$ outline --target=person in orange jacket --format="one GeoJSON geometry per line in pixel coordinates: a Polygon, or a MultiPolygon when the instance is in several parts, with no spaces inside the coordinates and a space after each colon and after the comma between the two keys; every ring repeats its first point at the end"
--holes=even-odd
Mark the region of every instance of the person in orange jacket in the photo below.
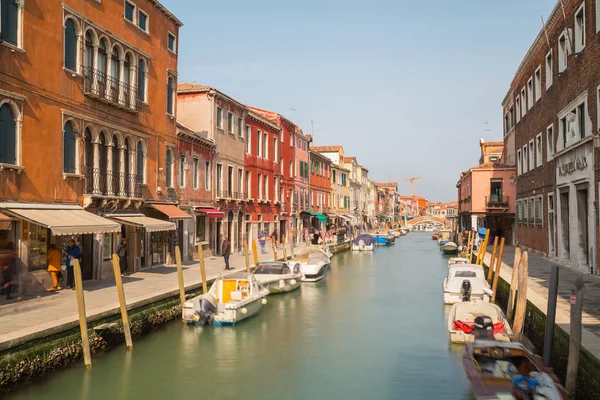
{"type": "Polygon", "coordinates": [[[53,287],[49,291],[55,291],[59,290],[58,283],[59,285],[59,279],[58,277],[61,272],[62,255],[55,244],[50,244],[50,250],[47,255],[48,263],[48,271],[51,276],[53,283],[53,287]]]}

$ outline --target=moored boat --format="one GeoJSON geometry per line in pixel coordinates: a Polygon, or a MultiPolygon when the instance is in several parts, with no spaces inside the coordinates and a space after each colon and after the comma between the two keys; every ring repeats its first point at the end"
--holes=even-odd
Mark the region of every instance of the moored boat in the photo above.
{"type": "Polygon", "coordinates": [[[466,343],[473,342],[475,338],[474,334],[475,330],[475,320],[477,317],[484,316],[491,318],[494,339],[499,341],[510,342],[513,336],[513,332],[500,307],[492,303],[484,302],[477,300],[462,302],[453,305],[448,316],[447,326],[450,336],[451,343],[466,343]]]}
{"type": "Polygon", "coordinates": [[[435,234],[432,234],[431,238],[433,239],[431,240],[437,240],[439,239],[439,235],[437,233],[433,233],[435,234]]]}
{"type": "Polygon", "coordinates": [[[288,265],[296,266],[297,263],[300,271],[303,275],[302,281],[307,282],[316,282],[322,279],[330,265],[330,257],[324,250],[319,247],[309,247],[302,250],[291,259],[288,263],[288,265]]]}
{"type": "Polygon", "coordinates": [[[469,260],[466,258],[457,257],[453,257],[448,260],[448,267],[449,267],[456,264],[470,264],[469,260]]]}
{"type": "Polygon", "coordinates": [[[483,267],[475,264],[453,264],[448,266],[448,274],[443,282],[444,300],[445,304],[452,304],[465,301],[476,300],[482,300],[488,303],[492,292],[490,286],[485,277],[483,267]]]}
{"type": "Polygon", "coordinates": [[[352,245],[352,250],[355,251],[372,251],[374,246],[374,239],[372,235],[366,234],[360,234],[354,241],[352,245]]]}
{"type": "Polygon", "coordinates": [[[292,266],[285,262],[279,261],[259,262],[255,271],[254,272],[254,277],[267,288],[271,294],[278,293],[289,292],[299,288],[303,277],[299,264],[292,266]]]}
{"type": "Polygon", "coordinates": [[[441,250],[442,250],[444,254],[457,254],[458,252],[458,246],[456,243],[452,242],[448,242],[441,246],[441,250]]]}
{"type": "Polygon", "coordinates": [[[388,246],[394,243],[394,238],[387,235],[376,234],[374,238],[374,242],[375,246],[388,246]]]}
{"type": "Polygon", "coordinates": [[[270,291],[256,279],[254,275],[243,272],[239,272],[225,277],[219,276],[212,285],[208,293],[197,296],[185,302],[184,307],[183,320],[188,323],[194,323],[200,326],[209,325],[233,325],[258,313],[267,302],[265,298],[270,291]]]}

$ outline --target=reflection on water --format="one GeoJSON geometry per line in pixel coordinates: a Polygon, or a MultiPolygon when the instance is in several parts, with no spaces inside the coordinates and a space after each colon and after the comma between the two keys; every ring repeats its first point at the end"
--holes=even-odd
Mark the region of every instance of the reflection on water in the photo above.
{"type": "Polygon", "coordinates": [[[441,282],[446,272],[447,260],[440,255],[435,244],[427,234],[413,233],[396,241],[396,245],[388,248],[378,248],[373,252],[345,253],[335,257],[324,281],[302,285],[301,289],[292,293],[271,296],[260,314],[233,327],[199,329],[174,322],[135,342],[133,352],[122,347],[94,357],[92,370],[86,372],[80,362],[9,397],[14,400],[42,398],[46,400],[155,399],[211,398],[218,399],[463,399],[468,391],[460,360],[462,347],[449,345],[445,317],[450,309],[443,306],[441,282]]]}

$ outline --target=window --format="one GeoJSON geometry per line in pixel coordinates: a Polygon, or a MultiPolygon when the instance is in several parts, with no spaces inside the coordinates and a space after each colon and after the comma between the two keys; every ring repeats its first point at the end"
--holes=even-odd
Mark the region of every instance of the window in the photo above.
{"type": "Polygon", "coordinates": [[[246,153],[249,154],[251,153],[251,127],[250,125],[246,125],[246,153]]]}
{"type": "Polygon", "coordinates": [[[216,172],[217,174],[216,178],[217,182],[216,181],[217,188],[216,186],[217,193],[217,197],[223,197],[223,177],[222,164],[217,164],[217,170],[216,172]]]}
{"type": "Polygon", "coordinates": [[[186,163],[185,158],[184,156],[180,156],[179,163],[179,172],[178,170],[179,178],[179,186],[181,187],[185,187],[185,171],[186,163]]]}
{"type": "Polygon", "coordinates": [[[527,212],[528,216],[528,221],[531,225],[532,224],[535,222],[535,209],[534,200],[533,198],[529,198],[528,201],[528,208],[527,212]]]}
{"type": "Polygon", "coordinates": [[[223,129],[223,112],[222,108],[218,107],[217,108],[217,128],[222,129],[223,129]]]}
{"type": "Polygon", "coordinates": [[[265,200],[269,200],[268,182],[268,178],[267,175],[263,175],[263,191],[264,191],[263,195],[263,199],[265,200]]]}
{"type": "Polygon", "coordinates": [[[543,200],[542,196],[538,196],[534,199],[535,205],[534,204],[535,210],[535,224],[538,225],[543,226],[543,200]]]}
{"type": "Polygon", "coordinates": [[[146,81],[147,83],[146,74],[146,63],[144,59],[140,59],[138,62],[137,81],[138,90],[138,94],[137,98],[139,101],[146,102],[146,81]]]}
{"type": "Polygon", "coordinates": [[[262,175],[260,174],[258,174],[258,199],[261,200],[263,199],[263,184],[262,175]]]}
{"type": "Polygon", "coordinates": [[[174,110],[175,92],[176,86],[174,80],[174,78],[170,76],[168,79],[167,90],[167,114],[172,115],[174,115],[174,110]]]}
{"type": "Polygon", "coordinates": [[[76,159],[76,138],[71,121],[67,121],[64,126],[63,135],[63,172],[72,174],[76,173],[75,161],[76,159]]]}
{"type": "MultiPolygon", "coordinates": [[[[78,47],[77,40],[77,31],[74,20],[70,17],[65,23],[65,28],[64,32],[65,36],[64,41],[64,67],[71,71],[77,72],[77,51],[78,47]]],[[[2,16],[4,19],[4,12],[2,16]]],[[[1,4],[4,5],[4,2],[1,4]]]]}
{"type": "Polygon", "coordinates": [[[199,160],[196,158],[194,158],[193,161],[193,187],[194,189],[198,189],[199,183],[199,160]]]}
{"type": "Polygon", "coordinates": [[[567,38],[566,31],[559,36],[558,47],[559,55],[558,64],[559,62],[558,68],[559,74],[565,71],[567,67],[567,56],[569,52],[570,47],[567,38]]]}
{"type": "Polygon", "coordinates": [[[527,82],[527,110],[531,109],[533,107],[534,101],[534,95],[533,80],[534,79],[530,78],[527,82]]]}
{"type": "Polygon", "coordinates": [[[529,143],[528,155],[529,157],[529,164],[528,169],[531,170],[535,168],[535,156],[534,141],[532,138],[529,143]]]}
{"type": "Polygon", "coordinates": [[[238,118],[237,123],[237,132],[239,137],[243,137],[243,122],[242,118],[238,118]]]}
{"type": "Polygon", "coordinates": [[[263,144],[262,137],[262,133],[259,129],[257,135],[257,147],[258,151],[257,152],[257,157],[260,158],[262,157],[262,152],[263,144]]]}
{"type": "Polygon", "coordinates": [[[228,194],[227,195],[228,198],[231,198],[234,186],[234,181],[233,168],[232,166],[228,166],[227,187],[228,194]]]}
{"type": "Polygon", "coordinates": [[[517,95],[516,100],[516,119],[517,123],[520,121],[521,117],[521,100],[519,95],[517,95]]]}
{"type": "Polygon", "coordinates": [[[541,133],[536,136],[536,167],[538,167],[542,166],[542,133],[541,133]]]}
{"type": "Polygon", "coordinates": [[[563,149],[566,148],[567,138],[567,121],[566,117],[563,117],[560,121],[560,129],[562,132],[562,147],[563,149]]]}
{"type": "Polygon", "coordinates": [[[233,114],[230,112],[228,112],[227,120],[228,128],[228,133],[234,134],[234,129],[233,114]]]}
{"type": "Polygon", "coordinates": [[[273,161],[276,162],[277,162],[279,158],[278,153],[278,142],[277,137],[274,137],[273,140],[273,148],[274,154],[273,161]]]}
{"type": "Polygon", "coordinates": [[[243,170],[238,168],[237,186],[238,198],[237,196],[238,199],[244,197],[242,196],[243,192],[243,170]]]}
{"type": "Polygon", "coordinates": [[[176,52],[176,36],[169,32],[168,34],[167,47],[170,51],[175,52],[176,52]]]}
{"type": "Polygon", "coordinates": [[[546,135],[547,143],[547,161],[549,161],[552,159],[554,152],[554,143],[553,130],[553,126],[551,125],[547,127],[546,135]]]}
{"type": "Polygon", "coordinates": [[[3,41],[19,47],[19,39],[18,35],[20,20],[20,10],[18,0],[1,0],[0,7],[1,18],[0,23],[1,30],[0,31],[0,42],[3,41]]]}
{"type": "Polygon", "coordinates": [[[210,191],[211,189],[211,172],[210,163],[209,161],[205,161],[205,172],[204,170],[205,178],[205,190],[210,191]]]}
{"type": "Polygon", "coordinates": [[[136,179],[136,183],[141,184],[143,184],[145,180],[144,181],[145,160],[145,156],[144,147],[141,141],[139,141],[137,145],[136,173],[137,175],[136,179]]]}
{"type": "Polygon", "coordinates": [[[247,198],[251,198],[252,193],[251,192],[251,173],[250,171],[246,171],[245,186],[245,193],[247,197],[247,198]]]}
{"type": "Polygon", "coordinates": [[[173,161],[173,157],[172,152],[169,148],[166,152],[166,169],[165,167],[166,175],[166,185],[167,189],[172,187],[173,169],[172,165],[173,161]]]}
{"type": "Polygon", "coordinates": [[[541,67],[538,67],[535,72],[534,77],[534,85],[535,101],[537,102],[541,97],[541,67]]]}
{"type": "Polygon", "coordinates": [[[10,104],[6,103],[0,106],[0,163],[15,165],[17,162],[16,156],[17,134],[17,130],[16,117],[10,104]]]}
{"type": "Polygon", "coordinates": [[[521,113],[523,118],[526,114],[527,110],[527,99],[525,89],[525,87],[523,87],[521,91],[521,113]]]}
{"type": "Polygon", "coordinates": [[[289,171],[290,177],[293,177],[294,176],[293,172],[293,168],[294,164],[292,161],[290,161],[289,166],[289,171]]]}
{"type": "Polygon", "coordinates": [[[546,56],[545,73],[546,91],[552,85],[553,81],[553,61],[552,50],[550,50],[546,56]]]}
{"type": "Polygon", "coordinates": [[[580,138],[584,138],[586,135],[586,128],[585,123],[586,117],[585,106],[585,102],[580,104],[577,108],[576,115],[577,115],[578,123],[578,127],[580,135],[580,138]]]}
{"type": "Polygon", "coordinates": [[[528,145],[524,145],[522,149],[523,165],[522,171],[524,173],[528,172],[529,168],[528,167],[527,146],[528,145]]]}
{"type": "Polygon", "coordinates": [[[265,132],[263,137],[264,143],[264,159],[268,160],[269,158],[268,138],[268,134],[266,133],[265,132]]]}
{"type": "Polygon", "coordinates": [[[133,23],[135,23],[135,12],[136,8],[135,4],[132,3],[128,1],[125,1],[125,3],[124,18],[133,23]]]}
{"type": "Polygon", "coordinates": [[[584,9],[585,3],[583,3],[575,13],[575,52],[577,53],[583,50],[585,46],[585,7],[584,9]]]}
{"type": "Polygon", "coordinates": [[[138,15],[138,27],[143,30],[143,31],[148,32],[148,15],[144,12],[141,10],[139,10],[138,15]]]}
{"type": "Polygon", "coordinates": [[[196,241],[199,242],[205,242],[206,240],[206,221],[207,217],[205,216],[197,216],[196,219],[196,241]]]}

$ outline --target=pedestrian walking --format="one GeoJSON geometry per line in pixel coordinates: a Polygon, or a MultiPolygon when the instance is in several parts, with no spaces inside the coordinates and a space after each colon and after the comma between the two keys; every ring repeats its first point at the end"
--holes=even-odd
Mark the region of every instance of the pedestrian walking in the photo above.
{"type": "Polygon", "coordinates": [[[66,261],[67,279],[67,289],[75,289],[74,272],[74,259],[81,259],[82,254],[80,248],[78,247],[73,239],[68,241],[68,246],[66,251],[67,255],[66,261]]]}
{"type": "Polygon", "coordinates": [[[227,237],[228,236],[223,235],[222,251],[222,255],[224,258],[225,266],[225,270],[230,270],[229,261],[230,254],[231,252],[231,248],[230,243],[227,237]]]}
{"type": "Polygon", "coordinates": [[[318,231],[316,229],[313,235],[311,243],[314,245],[318,245],[319,244],[319,240],[320,236],[318,231]]]}
{"type": "Polygon", "coordinates": [[[273,240],[276,247],[277,247],[278,241],[278,235],[277,228],[274,228],[274,229],[271,235],[271,239],[273,240]]]}
{"type": "Polygon", "coordinates": [[[263,230],[259,233],[258,237],[260,246],[261,246],[261,252],[262,254],[266,254],[265,246],[266,240],[266,232],[267,231],[263,230]]]}
{"type": "Polygon", "coordinates": [[[3,287],[5,290],[6,299],[10,301],[13,288],[16,284],[14,280],[16,277],[16,256],[15,245],[12,241],[7,244],[6,250],[0,253],[0,269],[2,273],[4,284],[3,282],[3,287]]]}
{"type": "Polygon", "coordinates": [[[51,276],[53,284],[53,288],[48,291],[54,292],[59,290],[59,274],[61,273],[62,255],[55,244],[50,244],[50,250],[47,255],[48,265],[48,272],[51,276]]]}
{"type": "Polygon", "coordinates": [[[120,243],[117,249],[117,254],[119,258],[119,263],[120,271],[122,276],[127,276],[127,262],[128,250],[126,242],[126,238],[122,238],[120,243]]]}
{"type": "Polygon", "coordinates": [[[294,226],[291,231],[292,235],[292,241],[295,245],[297,238],[297,234],[298,232],[296,227],[294,226]]]}

